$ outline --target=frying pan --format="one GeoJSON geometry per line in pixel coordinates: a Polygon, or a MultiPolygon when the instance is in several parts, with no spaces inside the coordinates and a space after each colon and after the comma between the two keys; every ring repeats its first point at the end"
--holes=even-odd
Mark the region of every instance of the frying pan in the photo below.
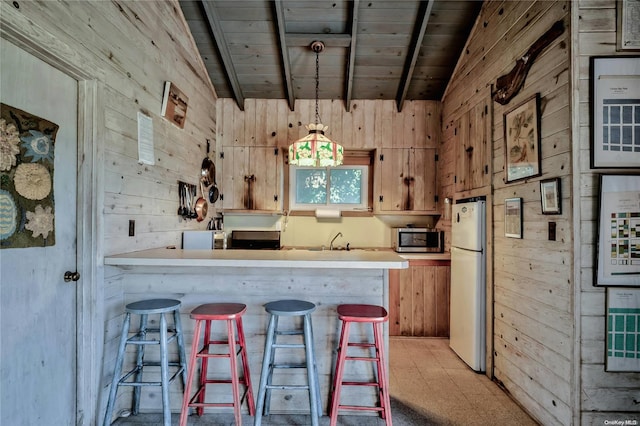
{"type": "Polygon", "coordinates": [[[215,183],[215,164],[206,156],[202,162],[201,170],[202,182],[207,187],[215,183]]]}
{"type": "Polygon", "coordinates": [[[201,196],[197,200],[195,204],[195,211],[197,215],[197,221],[200,222],[206,218],[208,209],[208,204],[204,196],[204,189],[203,185],[204,177],[200,182],[201,196]]]}

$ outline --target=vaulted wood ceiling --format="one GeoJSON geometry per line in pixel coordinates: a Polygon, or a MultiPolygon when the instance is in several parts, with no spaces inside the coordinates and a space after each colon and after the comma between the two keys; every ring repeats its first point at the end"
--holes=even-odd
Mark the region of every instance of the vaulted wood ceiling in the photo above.
{"type": "Polygon", "coordinates": [[[322,41],[326,47],[319,57],[319,99],[344,99],[347,110],[353,99],[395,99],[400,111],[405,100],[440,100],[482,4],[482,0],[362,0],[252,0],[208,1],[180,0],[180,4],[217,93],[219,97],[234,98],[242,110],[246,98],[287,99],[292,110],[296,99],[315,99],[315,55],[310,46],[313,41],[322,41]]]}

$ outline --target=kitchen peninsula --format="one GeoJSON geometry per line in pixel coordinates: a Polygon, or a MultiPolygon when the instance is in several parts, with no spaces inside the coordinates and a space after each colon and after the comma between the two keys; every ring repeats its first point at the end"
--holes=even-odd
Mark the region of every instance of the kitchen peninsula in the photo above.
{"type": "MultiPolygon", "coordinates": [[[[193,325],[188,313],[201,303],[224,302],[236,302],[247,304],[247,312],[243,318],[254,392],[257,392],[267,321],[263,306],[267,302],[280,299],[302,299],[317,304],[313,317],[314,336],[323,407],[326,412],[336,345],[339,337],[339,322],[335,309],[341,303],[358,303],[382,305],[388,308],[389,292],[389,269],[407,269],[409,261],[390,250],[350,250],[319,251],[306,249],[271,250],[187,250],[167,248],[159,248],[105,257],[105,278],[122,287],[123,296],[122,306],[112,306],[124,312],[124,304],[147,298],[166,297],[180,300],[187,350],[192,340],[193,325]]],[[[272,413],[305,413],[308,409],[308,395],[304,392],[274,391],[272,398],[272,413]]],[[[361,388],[350,392],[345,398],[359,404],[374,404],[375,396],[371,389],[361,388]]],[[[157,411],[160,405],[153,395],[143,396],[140,407],[146,411],[157,411]]],[[[305,370],[287,371],[286,381],[290,383],[305,383],[305,370]]],[[[173,411],[180,411],[180,397],[171,397],[173,411]]],[[[225,388],[212,392],[222,400],[225,396],[225,388]]],[[[362,376],[371,373],[364,365],[361,371],[351,372],[362,376]]],[[[172,392],[181,392],[180,384],[172,384],[172,392]]],[[[351,333],[357,338],[358,327],[351,333]]],[[[385,325],[385,338],[389,328],[385,325]]]]}

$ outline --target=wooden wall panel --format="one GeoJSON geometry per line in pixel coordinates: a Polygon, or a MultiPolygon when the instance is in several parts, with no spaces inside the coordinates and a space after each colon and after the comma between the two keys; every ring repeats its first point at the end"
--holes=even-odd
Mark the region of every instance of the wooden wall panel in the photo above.
{"type": "Polygon", "coordinates": [[[638,409],[638,389],[640,385],[640,376],[636,373],[606,373],[604,356],[605,340],[605,288],[593,286],[594,264],[597,236],[599,173],[608,173],[612,170],[590,170],[589,69],[589,56],[620,55],[616,50],[616,0],[579,1],[574,13],[579,33],[575,50],[577,68],[574,73],[574,81],[579,90],[575,92],[573,118],[574,137],[572,146],[577,167],[574,178],[575,220],[579,225],[575,228],[574,233],[580,253],[580,261],[576,263],[577,275],[581,278],[575,296],[579,303],[580,350],[581,358],[579,375],[581,395],[580,413],[583,424],[598,424],[612,418],[636,418],[638,409]]]}
{"type": "Polygon", "coordinates": [[[443,195],[458,198],[479,195],[488,195],[489,235],[488,295],[489,325],[488,374],[502,382],[514,398],[539,421],[545,424],[572,424],[576,394],[572,387],[575,373],[574,353],[573,252],[571,187],[572,159],[570,141],[571,136],[570,93],[570,2],[532,1],[528,2],[490,1],[485,3],[442,102],[443,134],[440,173],[443,195]],[[542,176],[504,184],[503,113],[537,92],[541,97],[541,136],[542,176]],[[506,106],[491,100],[489,94],[498,77],[509,72],[530,46],[558,20],[564,20],[566,31],[536,58],[521,90],[506,106]],[[552,177],[562,178],[563,214],[553,216],[541,215],[539,180],[552,177]],[[523,197],[523,239],[504,238],[504,198],[523,197]],[[555,241],[548,241],[547,228],[550,221],[556,222],[559,231],[555,241]],[[561,372],[549,366],[552,361],[567,367],[561,372]],[[481,176],[487,164],[489,180],[481,176]],[[464,177],[455,184],[455,175],[464,177]]]}

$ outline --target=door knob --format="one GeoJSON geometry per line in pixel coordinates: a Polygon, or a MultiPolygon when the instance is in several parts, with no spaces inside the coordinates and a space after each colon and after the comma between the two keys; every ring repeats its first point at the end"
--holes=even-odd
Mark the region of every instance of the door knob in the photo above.
{"type": "Polygon", "coordinates": [[[67,282],[74,281],[78,281],[80,278],[80,274],[76,271],[77,272],[66,271],[64,275],[64,281],[67,282]]]}

